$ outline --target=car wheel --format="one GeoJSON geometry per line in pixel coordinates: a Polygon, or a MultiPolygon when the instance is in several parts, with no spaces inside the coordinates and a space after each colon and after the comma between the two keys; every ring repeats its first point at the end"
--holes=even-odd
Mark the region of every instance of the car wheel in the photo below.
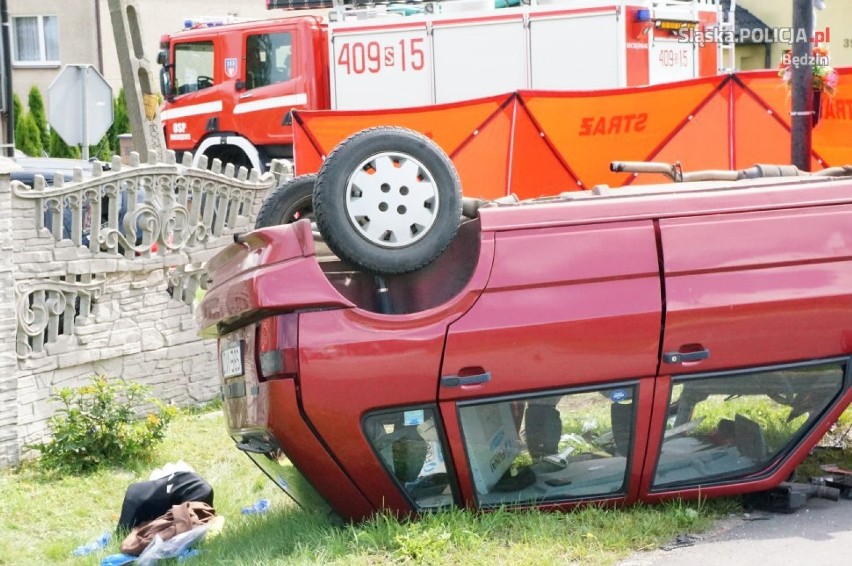
{"type": "Polygon", "coordinates": [[[436,259],[450,243],[458,228],[462,203],[460,182],[456,171],[448,156],[430,139],[414,131],[396,127],[377,127],[358,132],[340,143],[326,158],[318,174],[314,194],[315,215],[318,227],[326,243],[339,258],[363,270],[378,274],[397,274],[415,271],[436,259]]]}
{"type": "Polygon", "coordinates": [[[292,178],[281,183],[267,196],[262,205],[255,222],[255,228],[260,228],[290,223],[304,218],[313,219],[313,192],[316,179],[315,173],[292,178]]]}

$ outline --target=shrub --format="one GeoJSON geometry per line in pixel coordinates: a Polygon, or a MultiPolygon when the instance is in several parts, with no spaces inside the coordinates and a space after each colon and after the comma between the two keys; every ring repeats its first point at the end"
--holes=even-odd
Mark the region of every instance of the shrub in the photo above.
{"type": "Polygon", "coordinates": [[[17,94],[13,94],[13,127],[17,130],[17,125],[20,117],[23,113],[23,107],[22,102],[17,94]]]}
{"type": "Polygon", "coordinates": [[[49,155],[53,157],[64,158],[70,158],[79,159],[81,156],[81,151],[79,147],[75,146],[69,146],[58,134],[54,128],[50,132],[48,148],[49,155]]]}
{"type": "Polygon", "coordinates": [[[106,466],[120,466],[136,461],[149,459],[154,447],[162,441],[168,424],[177,413],[177,408],[152,397],[148,397],[149,388],[140,384],[108,379],[102,375],[94,375],[91,384],[75,388],[63,388],[55,396],[63,405],[50,420],[53,437],[47,442],[29,446],[41,452],[40,465],[46,469],[75,474],[85,473],[106,466]],[[137,419],[136,409],[146,402],[155,405],[159,411],[148,413],[144,419],[137,419]]]}
{"type": "Polygon", "coordinates": [[[30,112],[26,112],[18,118],[15,130],[15,146],[29,156],[41,156],[42,144],[38,127],[34,118],[30,112]]]}
{"type": "Polygon", "coordinates": [[[122,87],[114,100],[114,119],[112,124],[106,134],[109,139],[109,145],[117,155],[119,152],[119,135],[131,132],[131,129],[124,89],[122,87]]]}
{"type": "Polygon", "coordinates": [[[47,149],[49,137],[49,132],[48,121],[43,98],[41,92],[37,86],[33,86],[28,93],[28,104],[29,110],[32,115],[39,130],[41,145],[43,150],[47,149]]]}

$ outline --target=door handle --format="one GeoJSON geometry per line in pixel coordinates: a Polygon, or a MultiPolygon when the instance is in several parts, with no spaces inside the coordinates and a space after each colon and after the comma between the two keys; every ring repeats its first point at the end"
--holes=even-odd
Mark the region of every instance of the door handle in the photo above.
{"type": "Polygon", "coordinates": [[[677,364],[700,361],[703,360],[708,359],[710,355],[709,349],[704,349],[700,350],[687,352],[681,352],[677,351],[664,353],[663,358],[664,363],[671,364],[677,364]]]}
{"type": "Polygon", "coordinates": [[[447,387],[456,387],[460,386],[481,384],[490,381],[491,377],[490,372],[484,372],[479,374],[463,376],[453,375],[441,377],[441,385],[447,387]]]}

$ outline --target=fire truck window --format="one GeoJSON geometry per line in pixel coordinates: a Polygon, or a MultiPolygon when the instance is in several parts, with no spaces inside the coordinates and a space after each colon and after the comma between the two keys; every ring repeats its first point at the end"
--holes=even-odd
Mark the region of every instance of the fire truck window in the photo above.
{"type": "Polygon", "coordinates": [[[635,386],[626,385],[610,389],[578,392],[462,406],[459,413],[464,442],[479,505],[484,507],[566,500],[597,496],[617,496],[626,493],[626,477],[635,422],[634,403],[635,386]]]}
{"type": "Polygon", "coordinates": [[[214,86],[214,50],[212,42],[196,42],[194,43],[182,43],[175,46],[175,84],[178,95],[185,94],[214,86]]]}
{"type": "Polygon", "coordinates": [[[653,484],[656,488],[705,484],[709,481],[731,480],[761,471],[777,460],[779,455],[787,450],[811,427],[841,390],[845,369],[841,363],[825,364],[817,364],[702,378],[685,378],[677,380],[672,389],[666,426],[653,484]]]}
{"type": "Polygon", "coordinates": [[[291,33],[273,33],[271,34],[258,34],[248,36],[246,47],[246,81],[248,89],[252,89],[288,81],[291,77],[290,59],[291,49],[291,33]]]}

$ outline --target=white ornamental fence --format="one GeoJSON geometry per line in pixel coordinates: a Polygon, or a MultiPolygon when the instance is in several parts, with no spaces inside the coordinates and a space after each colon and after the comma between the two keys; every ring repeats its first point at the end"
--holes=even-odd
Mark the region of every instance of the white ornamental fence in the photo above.
{"type": "Polygon", "coordinates": [[[207,162],[192,168],[189,154],[179,165],[170,152],[165,163],[140,164],[136,154],[131,154],[129,166],[115,158],[108,168],[95,163],[90,171],[75,170],[72,181],[56,176],[52,187],[38,176],[31,188],[0,173],[0,468],[16,464],[26,453],[26,445],[41,440],[48,432],[47,421],[55,409],[50,396],[59,388],[80,386],[96,373],[149,385],[158,398],[184,406],[213,399],[219,393],[214,342],[199,340],[193,306],[206,281],[205,261],[233,240],[233,234],[250,230],[265,195],[279,177],[293,174],[286,162],[276,163],[273,175],[221,166],[217,159],[207,171],[207,162]]]}

